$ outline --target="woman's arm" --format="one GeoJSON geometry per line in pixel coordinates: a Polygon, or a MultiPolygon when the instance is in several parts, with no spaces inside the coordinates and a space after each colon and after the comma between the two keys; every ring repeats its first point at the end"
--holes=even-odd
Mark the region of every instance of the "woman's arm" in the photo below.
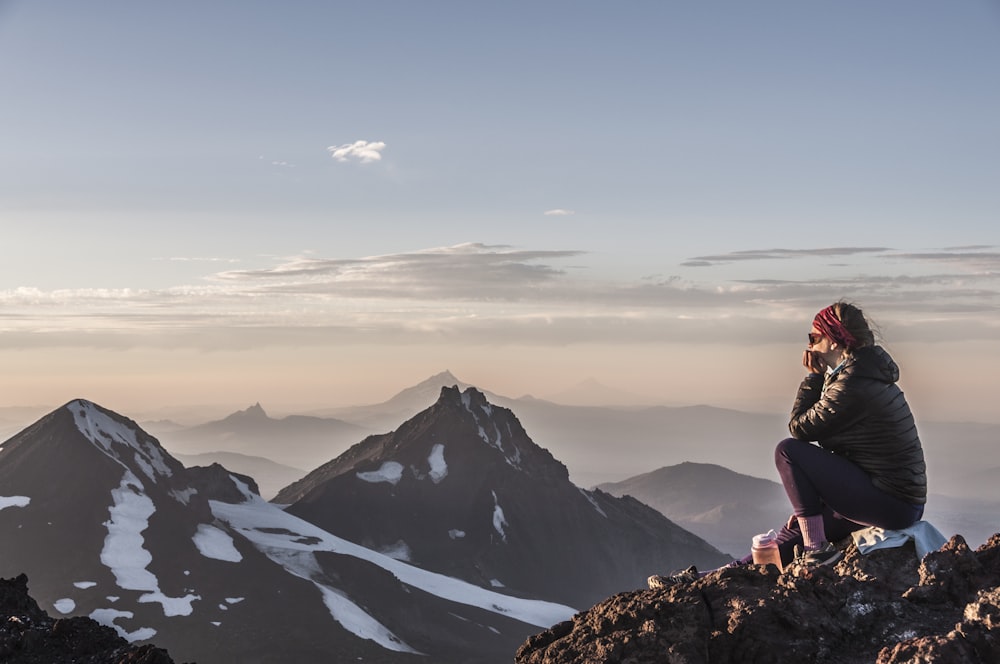
{"type": "Polygon", "coordinates": [[[789,431],[794,438],[807,441],[816,441],[823,447],[836,451],[836,446],[827,444],[827,439],[843,431],[865,416],[864,396],[850,376],[837,375],[824,389],[821,375],[818,380],[815,374],[809,374],[800,386],[789,424],[789,431]]]}

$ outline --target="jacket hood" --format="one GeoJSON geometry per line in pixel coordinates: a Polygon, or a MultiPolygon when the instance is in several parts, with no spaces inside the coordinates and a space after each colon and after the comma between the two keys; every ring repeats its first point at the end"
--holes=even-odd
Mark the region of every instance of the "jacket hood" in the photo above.
{"type": "Polygon", "coordinates": [[[856,376],[877,380],[887,383],[896,383],[899,378],[899,370],[898,366],[888,353],[880,345],[859,348],[853,351],[846,363],[844,369],[856,376]]]}

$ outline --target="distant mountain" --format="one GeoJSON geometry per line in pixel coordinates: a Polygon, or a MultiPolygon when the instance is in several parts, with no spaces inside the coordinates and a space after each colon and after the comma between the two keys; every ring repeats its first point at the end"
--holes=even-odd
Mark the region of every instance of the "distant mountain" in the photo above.
{"type": "MultiPolygon", "coordinates": [[[[574,482],[584,486],[623,479],[657,467],[691,461],[722,464],[764,477],[773,475],[773,446],[787,434],[787,415],[750,413],[708,406],[669,407],[643,405],[640,400],[631,403],[626,400],[612,406],[563,405],[532,397],[512,398],[481,390],[491,403],[513,410],[532,436],[570,467],[574,482]]],[[[338,418],[380,432],[391,431],[434,403],[443,386],[466,390],[470,386],[446,370],[400,392],[388,401],[379,404],[314,411],[314,415],[338,418]]]]}
{"type": "Polygon", "coordinates": [[[280,464],[300,468],[313,468],[333,458],[371,431],[363,427],[337,419],[298,415],[293,415],[278,419],[270,418],[258,402],[247,409],[233,413],[223,419],[187,428],[160,433],[163,445],[174,454],[197,454],[211,452],[229,452],[266,458],[280,464]]]}
{"type": "Polygon", "coordinates": [[[276,463],[268,459],[229,452],[207,452],[209,453],[187,455],[183,454],[173,455],[187,467],[198,466],[209,466],[213,464],[219,464],[238,473],[253,477],[259,488],[260,495],[266,499],[270,499],[282,488],[306,475],[308,471],[276,463]]]}
{"type": "Polygon", "coordinates": [[[58,408],[4,443],[0,452],[0,577],[29,576],[32,595],[43,609],[69,616],[89,616],[137,644],[153,639],[179,661],[196,661],[200,664],[286,662],[294,664],[324,661],[392,663],[421,662],[508,662],[517,644],[533,631],[569,618],[575,610],[568,606],[506,594],[421,569],[341,539],[260,499],[253,480],[218,465],[186,469],[133,421],[82,399],[58,408]]]}
{"type": "MultiPolygon", "coordinates": [[[[720,465],[752,476],[778,480],[773,464],[773,446],[788,435],[788,413],[755,413],[704,405],[689,406],[645,405],[641,395],[631,402],[624,398],[630,394],[607,389],[617,396],[610,405],[569,405],[557,403],[560,394],[548,400],[531,397],[512,398],[482,390],[491,403],[513,410],[534,438],[568,466],[574,482],[582,486],[619,481],[659,467],[676,465],[686,461],[720,465]]],[[[994,443],[1000,436],[1000,424],[920,421],[918,425],[931,472],[931,491],[960,497],[984,498],[978,483],[968,485],[963,479],[980,468],[1000,466],[1000,447],[994,443]]],[[[402,391],[388,401],[373,405],[325,409],[312,414],[335,418],[361,425],[373,432],[389,432],[433,403],[441,387],[457,386],[463,390],[470,386],[446,370],[402,391]]],[[[590,381],[580,388],[586,392],[590,381]]]]}
{"type": "Polygon", "coordinates": [[[515,594],[529,594],[581,607],[614,592],[644,586],[648,574],[693,563],[712,568],[731,559],[635,499],[617,498],[601,491],[587,492],[570,483],[566,467],[531,440],[512,411],[493,405],[475,388],[443,387],[436,402],[388,434],[371,436],[279,493],[274,502],[289,505],[285,511],[350,540],[428,569],[461,578],[479,586],[503,588],[515,594]]]}
{"type": "Polygon", "coordinates": [[[598,488],[616,496],[629,495],[656,509],[673,521],[710,542],[722,550],[738,558],[748,554],[753,535],[773,529],[778,530],[792,512],[783,485],[771,481],[740,474],[718,465],[687,463],[662,468],[618,482],[601,484],[598,488]]]}
{"type": "Polygon", "coordinates": [[[374,432],[383,433],[394,429],[405,421],[434,403],[443,387],[457,387],[463,390],[471,386],[457,378],[451,372],[446,370],[430,377],[413,386],[404,389],[385,402],[369,405],[324,409],[313,414],[342,419],[365,427],[374,432]]]}
{"type": "Polygon", "coordinates": [[[537,399],[498,399],[495,403],[515,410],[525,427],[570,468],[575,482],[587,486],[619,480],[648,472],[652,468],[674,465],[687,461],[721,465],[760,477],[777,477],[773,463],[773,446],[787,435],[787,416],[751,413],[707,406],[672,407],[662,406],[636,408],[563,406],[537,399]]]}
{"type": "MultiPolygon", "coordinates": [[[[629,495],[656,509],[673,521],[736,558],[747,554],[753,535],[772,529],[778,530],[791,514],[790,503],[780,483],[741,474],[717,465],[685,463],[663,468],[618,482],[600,484],[597,488],[617,496],[629,495]]],[[[983,544],[997,529],[1000,499],[995,490],[987,490],[978,499],[960,498],[937,494],[929,495],[923,519],[931,523],[947,537],[960,533],[973,548],[983,544]]],[[[989,471],[984,471],[987,480],[992,477],[989,471]]],[[[1000,476],[994,486],[1000,486],[1000,476]]]]}

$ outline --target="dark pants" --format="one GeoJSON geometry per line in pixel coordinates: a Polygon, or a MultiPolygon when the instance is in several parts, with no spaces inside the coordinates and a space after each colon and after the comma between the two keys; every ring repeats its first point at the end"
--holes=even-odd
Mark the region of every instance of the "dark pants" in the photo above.
{"type": "Polygon", "coordinates": [[[876,526],[888,529],[903,529],[918,521],[923,515],[923,506],[906,502],[875,487],[866,473],[851,461],[810,443],[790,438],[780,441],[775,450],[775,464],[795,513],[777,536],[783,564],[788,564],[793,558],[795,545],[802,545],[802,536],[796,517],[822,514],[827,541],[837,541],[845,538],[852,532],[868,526],[876,526]]]}

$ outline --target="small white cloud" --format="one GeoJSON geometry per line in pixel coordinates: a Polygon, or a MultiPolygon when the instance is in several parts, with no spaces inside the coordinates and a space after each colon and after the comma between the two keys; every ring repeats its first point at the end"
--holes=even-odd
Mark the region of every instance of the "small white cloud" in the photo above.
{"type": "Polygon", "coordinates": [[[382,156],[381,153],[387,145],[381,141],[371,142],[360,140],[353,143],[336,146],[329,146],[327,149],[335,160],[342,162],[346,162],[352,159],[356,159],[363,163],[368,163],[381,160],[382,156]]]}
{"type": "Polygon", "coordinates": [[[571,216],[575,214],[575,211],[564,209],[559,208],[555,209],[551,209],[544,212],[544,216],[571,216]]]}
{"type": "Polygon", "coordinates": [[[268,158],[263,155],[259,155],[258,160],[262,161],[266,161],[270,163],[270,165],[281,168],[295,168],[295,164],[289,162],[284,160],[280,160],[268,158]]]}

